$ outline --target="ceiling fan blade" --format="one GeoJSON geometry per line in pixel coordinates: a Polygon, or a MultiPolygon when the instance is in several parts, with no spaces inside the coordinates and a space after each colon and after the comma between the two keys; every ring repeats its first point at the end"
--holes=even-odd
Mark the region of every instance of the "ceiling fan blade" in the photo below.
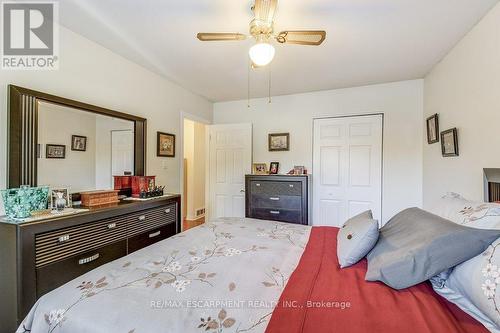
{"type": "Polygon", "coordinates": [[[246,35],[238,33],[199,33],[198,32],[197,37],[200,41],[237,41],[244,40],[248,37],[246,35]]]}
{"type": "Polygon", "coordinates": [[[274,20],[278,3],[278,0],[255,0],[255,4],[253,8],[256,20],[272,23],[274,20]]]}
{"type": "Polygon", "coordinates": [[[321,45],[326,38],[326,31],[303,30],[305,31],[284,31],[279,33],[276,39],[280,43],[295,44],[304,45],[309,45],[316,46],[321,45]]]}

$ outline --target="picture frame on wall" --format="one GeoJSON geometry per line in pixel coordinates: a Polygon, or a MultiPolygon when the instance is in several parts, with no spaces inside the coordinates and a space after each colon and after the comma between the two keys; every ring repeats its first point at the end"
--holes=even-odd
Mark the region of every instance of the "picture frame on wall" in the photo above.
{"type": "Polygon", "coordinates": [[[272,152],[283,151],[289,151],[290,149],[290,134],[288,133],[273,133],[268,135],[268,150],[272,152]]]}
{"type": "Polygon", "coordinates": [[[252,173],[255,175],[266,175],[268,174],[267,165],[266,163],[254,163],[252,169],[252,173]]]}
{"type": "Polygon", "coordinates": [[[65,159],[66,155],[66,147],[65,145],[51,144],[46,144],[46,158],[49,159],[65,159]]]}
{"type": "Polygon", "coordinates": [[[165,133],[161,132],[157,132],[157,156],[160,157],[175,157],[175,135],[173,134],[165,133]]]}
{"type": "Polygon", "coordinates": [[[457,128],[454,128],[441,132],[441,140],[442,156],[445,157],[450,157],[459,156],[458,133],[458,132],[457,128]]]}
{"type": "Polygon", "coordinates": [[[435,114],[426,119],[427,135],[427,140],[428,144],[433,144],[439,142],[439,119],[438,114],[435,114]]]}
{"type": "Polygon", "coordinates": [[[269,174],[272,175],[277,175],[279,172],[279,162],[272,162],[270,163],[269,174]]]}
{"type": "Polygon", "coordinates": [[[72,140],[71,149],[72,151],[76,151],[85,152],[87,147],[87,137],[83,136],[76,135],[72,135],[72,140]]]}

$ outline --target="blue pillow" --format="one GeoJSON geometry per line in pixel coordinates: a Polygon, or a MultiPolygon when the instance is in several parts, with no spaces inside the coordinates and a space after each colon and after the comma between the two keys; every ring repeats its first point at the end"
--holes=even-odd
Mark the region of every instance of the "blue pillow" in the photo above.
{"type": "Polygon", "coordinates": [[[379,236],[378,221],[373,219],[372,213],[371,211],[367,211],[348,220],[339,231],[337,237],[337,256],[341,269],[355,264],[367,255],[375,245],[379,236]]]}

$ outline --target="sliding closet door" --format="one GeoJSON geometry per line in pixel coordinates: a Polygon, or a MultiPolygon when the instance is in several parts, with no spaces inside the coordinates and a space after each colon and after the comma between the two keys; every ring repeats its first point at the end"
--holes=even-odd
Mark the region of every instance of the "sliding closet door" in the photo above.
{"type": "Polygon", "coordinates": [[[382,149],[383,115],[378,115],[319,119],[314,120],[313,177],[313,225],[319,225],[340,227],[349,218],[367,210],[371,209],[375,219],[381,221],[382,199],[382,149]]]}

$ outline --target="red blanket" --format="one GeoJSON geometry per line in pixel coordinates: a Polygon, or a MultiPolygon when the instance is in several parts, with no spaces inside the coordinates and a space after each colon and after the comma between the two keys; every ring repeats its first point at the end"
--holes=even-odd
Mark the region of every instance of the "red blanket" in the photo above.
{"type": "Polygon", "coordinates": [[[369,332],[398,333],[410,332],[483,333],[488,332],[483,326],[468,315],[435,293],[428,282],[400,291],[394,290],[379,282],[368,282],[364,280],[367,264],[366,259],[349,268],[340,269],[336,253],[337,228],[323,227],[314,227],[312,231],[308,244],[298,265],[281,296],[279,304],[274,311],[266,332],[270,333],[279,332],[293,333],[298,332],[309,332],[313,333],[332,332],[364,333],[369,332]]]}

